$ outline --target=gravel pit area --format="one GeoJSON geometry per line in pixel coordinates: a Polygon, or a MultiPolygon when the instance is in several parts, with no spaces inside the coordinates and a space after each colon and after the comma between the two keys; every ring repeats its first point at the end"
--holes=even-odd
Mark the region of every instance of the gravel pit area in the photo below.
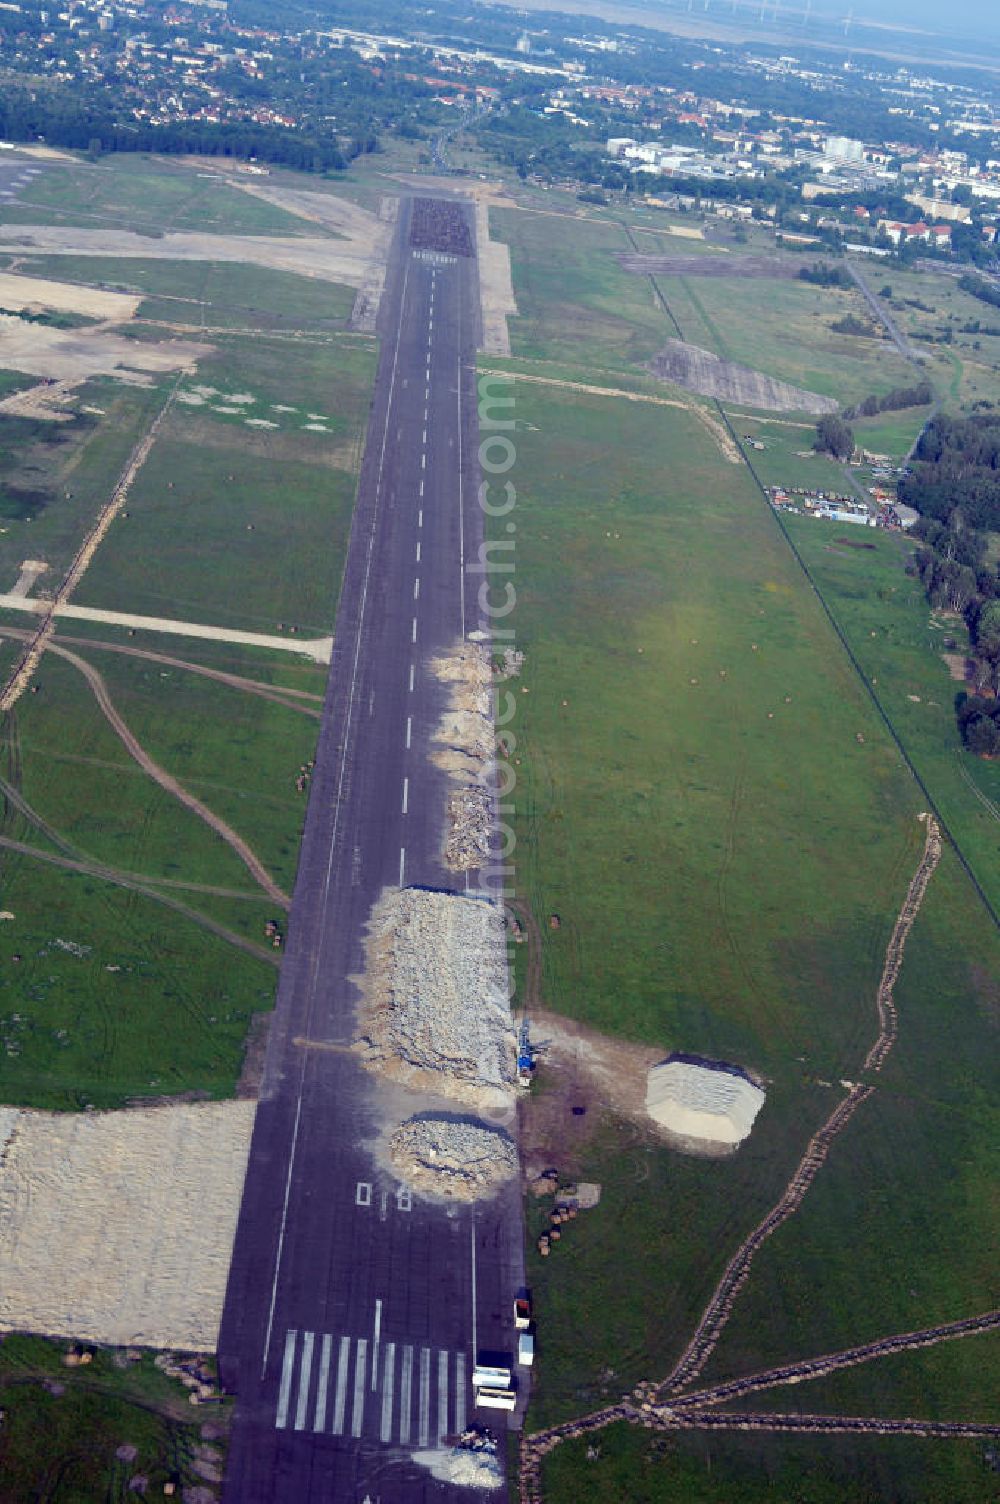
{"type": "Polygon", "coordinates": [[[22,1330],[100,1344],[207,1352],[215,1350],[254,1119],[255,1102],[177,1104],[109,1113],[55,1114],[13,1109],[0,1109],[0,1330],[22,1330]]]}
{"type": "Polygon", "coordinates": [[[413,1118],[399,1127],[389,1138],[389,1154],[394,1168],[402,1180],[414,1190],[426,1195],[469,1201],[488,1195],[502,1183],[515,1177],[519,1169],[516,1146],[506,1133],[471,1119],[431,1114],[413,1118]]]}
{"type": "Polygon", "coordinates": [[[360,981],[359,1042],[365,1064],[374,1071],[413,1090],[457,1100],[482,1111],[501,1111],[510,1106],[515,1076],[515,1040],[508,999],[505,933],[502,912],[490,902],[461,895],[413,888],[387,891],[373,908],[366,945],[366,972],[360,981]]]}
{"type": "Polygon", "coordinates": [[[471,1433],[455,1447],[439,1447],[414,1451],[412,1460],[419,1465],[427,1468],[435,1479],[454,1486],[493,1490],[502,1487],[503,1473],[496,1456],[496,1445],[471,1433]]]}
{"type": "Polygon", "coordinates": [[[694,393],[767,411],[786,413],[798,412],[819,415],[838,411],[838,403],[833,399],[777,380],[761,372],[720,358],[707,350],[671,338],[649,364],[649,368],[659,378],[694,393]]]}

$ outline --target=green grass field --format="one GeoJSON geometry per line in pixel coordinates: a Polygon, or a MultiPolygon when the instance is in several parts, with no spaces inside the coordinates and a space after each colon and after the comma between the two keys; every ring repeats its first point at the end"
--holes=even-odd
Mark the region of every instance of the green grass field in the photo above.
{"type": "MultiPolygon", "coordinates": [[[[517,708],[516,885],[537,916],[558,913],[560,930],[542,929],[545,1004],[611,1035],[741,1062],[767,1078],[768,1102],[750,1140],[734,1158],[711,1163],[678,1155],[592,1104],[594,1136],[566,1173],[602,1182],[601,1206],[577,1220],[550,1259],[529,1258],[542,1350],[529,1425],[541,1425],[610,1400],[641,1377],[663,1376],[682,1347],[727,1257],[782,1190],[809,1136],[832,1109],[876,1034],[874,996],[889,932],[921,849],[920,798],[748,473],[722,464],[709,436],[685,414],[518,386],[517,641],[526,656],[517,708]]],[[[899,993],[907,1034],[866,1117],[859,1115],[805,1209],[767,1248],[777,1273],[765,1272],[733,1349],[720,1348],[720,1372],[979,1310],[991,1298],[985,1258],[992,1226],[984,1195],[990,1165],[976,1149],[996,1137],[989,1092],[988,1013],[998,948],[964,880],[947,857],[917,929],[899,993]],[[911,1298],[885,1248],[904,1248],[918,1294],[911,1298]],[[927,1058],[937,1059],[933,1089],[924,1084],[927,1058]],[[798,1252],[800,1273],[788,1279],[789,1248],[798,1252]]],[[[551,1499],[604,1498],[596,1475],[551,1462],[551,1499]]],[[[529,1248],[544,1210],[529,1204],[529,1248]]]]}
{"type": "Polygon", "coordinates": [[[2,220],[6,223],[66,223],[87,227],[113,226],[142,233],[188,230],[233,234],[326,236],[330,232],[229,185],[218,171],[139,154],[111,154],[94,163],[81,158],[73,162],[48,163],[12,204],[3,208],[2,220]]]}
{"type": "Polygon", "coordinates": [[[797,1504],[881,1504],[885,1500],[919,1499],[922,1504],[983,1504],[994,1495],[995,1474],[985,1457],[983,1443],[884,1438],[765,1436],[729,1434],[658,1436],[618,1424],[597,1437],[598,1456],[587,1457],[588,1438],[564,1444],[545,1461],[545,1499],[615,1500],[630,1504],[733,1504],[769,1504],[775,1500],[797,1504]]]}
{"type": "Polygon", "coordinates": [[[119,520],[88,572],[77,597],[81,604],[274,633],[278,622],[293,623],[305,633],[327,634],[332,627],[363,442],[375,356],[369,342],[297,345],[293,361],[284,343],[263,339],[225,343],[184,386],[207,385],[221,394],[193,407],[178,400],[130,494],[127,519],[119,520]],[[322,416],[323,433],[305,429],[312,413],[322,416]],[[229,404],[226,395],[253,396],[253,403],[229,404]],[[249,428],[246,417],[275,425],[271,428],[249,428]],[[297,409],[293,414],[273,410],[274,404],[297,409]]]}
{"type": "Polygon", "coordinates": [[[960,648],[968,643],[964,622],[932,614],[919,579],[904,573],[914,546],[904,538],[866,529],[862,548],[852,529],[789,516],[787,526],[812,575],[843,631],[917,770],[995,908],[1000,909],[1000,821],[994,811],[1000,803],[1000,766],[964,752],[955,724],[954,699],[964,686],[952,676],[944,658],[944,638],[951,636],[960,648]]]}
{"type": "Polygon", "coordinates": [[[11,1504],[34,1499],[49,1504],[78,1504],[99,1500],[117,1504],[149,1494],[162,1495],[164,1484],[195,1488],[201,1480],[194,1466],[197,1448],[202,1447],[202,1459],[220,1464],[224,1457],[230,1406],[212,1407],[213,1441],[205,1448],[201,1434],[205,1413],[191,1410],[184,1387],[155,1369],[150,1354],[134,1363],[123,1354],[97,1349],[89,1366],[69,1369],[61,1362],[65,1347],[36,1338],[11,1335],[0,1338],[0,1398],[4,1419],[0,1437],[0,1502],[11,1504]],[[129,1487],[137,1479],[145,1479],[145,1485],[129,1487]]]}
{"type": "Polygon", "coordinates": [[[165,261],[107,257],[35,256],[23,259],[21,270],[24,274],[112,289],[146,294],[138,312],[138,318],[198,326],[273,329],[301,327],[311,331],[341,327],[350,316],[355,297],[354,289],[250,265],[225,262],[165,261]]]}

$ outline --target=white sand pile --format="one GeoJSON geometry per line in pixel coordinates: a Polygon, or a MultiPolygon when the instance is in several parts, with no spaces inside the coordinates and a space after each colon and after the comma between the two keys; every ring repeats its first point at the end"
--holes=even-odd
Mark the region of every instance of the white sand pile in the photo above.
{"type": "Polygon", "coordinates": [[[367,1066],[412,1088],[453,1097],[484,1109],[508,1104],[515,1075],[515,1041],[508,1000],[505,935],[501,910],[491,903],[458,895],[414,889],[389,890],[373,908],[366,945],[366,973],[359,981],[362,995],[358,1024],[367,1066]]]}
{"type": "Polygon", "coordinates": [[[649,1115],[672,1135],[699,1143],[735,1147],[748,1136],[765,1099],[765,1093],[738,1069],[723,1064],[682,1057],[674,1057],[648,1070],[646,1104],[649,1115]]]}
{"type": "Polygon", "coordinates": [[[389,1138],[389,1153],[394,1168],[401,1180],[418,1192],[452,1199],[473,1200],[491,1193],[495,1187],[517,1175],[518,1163],[515,1145],[507,1134],[473,1120],[430,1115],[412,1118],[400,1126],[389,1138]]]}
{"type": "Polygon", "coordinates": [[[491,773],[495,750],[491,689],[492,669],[488,650],[478,642],[461,642],[447,656],[431,661],[430,668],[438,679],[449,686],[449,703],[433,738],[439,750],[432,754],[433,763],[448,773],[454,790],[448,801],[448,821],[444,856],[447,867],[457,871],[473,870],[488,860],[492,827],[491,773]]]}
{"type": "Polygon", "coordinates": [[[419,1450],[412,1454],[414,1462],[428,1469],[433,1477],[440,1481],[456,1486],[493,1490],[502,1487],[503,1473],[496,1455],[496,1446],[492,1439],[475,1431],[465,1433],[457,1446],[419,1450]]]}
{"type": "Polygon", "coordinates": [[[135,1345],[209,1352],[216,1344],[256,1105],[243,1100],[220,1103],[182,1104],[109,1113],[57,1114],[26,1111],[0,1113],[0,1329],[38,1332],[117,1346],[135,1345]]]}

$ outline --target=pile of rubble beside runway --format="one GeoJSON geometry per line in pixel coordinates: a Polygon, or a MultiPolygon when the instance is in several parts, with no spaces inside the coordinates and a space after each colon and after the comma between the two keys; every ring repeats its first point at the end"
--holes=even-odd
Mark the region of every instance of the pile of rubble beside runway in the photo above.
{"type": "Polygon", "coordinates": [[[366,972],[360,983],[362,998],[358,1022],[365,1063],[372,1069],[415,1090],[455,1099],[479,1110],[496,1111],[509,1107],[515,1078],[515,1040],[508,997],[505,940],[502,911],[490,901],[420,889],[388,890],[373,909],[366,946],[366,972]]]}
{"type": "Polygon", "coordinates": [[[517,1149],[507,1134],[473,1120],[432,1114],[409,1119],[389,1139],[390,1158],[401,1179],[415,1190],[429,1194],[463,1200],[473,1200],[491,1193],[501,1183],[514,1177],[518,1168],[517,1149]]]}

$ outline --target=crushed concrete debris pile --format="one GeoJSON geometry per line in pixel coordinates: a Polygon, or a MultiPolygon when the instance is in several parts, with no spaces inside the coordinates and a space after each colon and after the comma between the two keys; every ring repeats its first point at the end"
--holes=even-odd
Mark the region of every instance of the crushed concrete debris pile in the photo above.
{"type": "Polygon", "coordinates": [[[449,655],[431,661],[431,670],[439,680],[449,686],[449,704],[433,737],[438,749],[431,757],[435,764],[449,774],[454,790],[448,802],[448,826],[445,844],[445,862],[455,872],[475,869],[488,859],[492,829],[491,768],[494,756],[494,734],[491,699],[492,667],[488,650],[479,640],[459,643],[449,655]]]}
{"type": "Polygon", "coordinates": [[[464,1200],[472,1200],[491,1193],[496,1186],[516,1175],[518,1166],[516,1148],[507,1134],[473,1120],[429,1115],[413,1118],[401,1125],[389,1139],[389,1151],[394,1167],[402,1180],[416,1190],[427,1194],[464,1200]]]}
{"type": "Polygon", "coordinates": [[[417,889],[389,890],[373,908],[366,945],[366,973],[360,980],[362,996],[359,1024],[366,1065],[412,1088],[453,1097],[482,1109],[508,1104],[515,1076],[515,1043],[508,998],[504,928],[501,910],[488,902],[459,895],[417,889]]]}
{"type": "Polygon", "coordinates": [[[433,1477],[440,1481],[456,1486],[483,1489],[497,1489],[503,1485],[503,1473],[496,1454],[496,1445],[491,1438],[474,1429],[463,1434],[456,1446],[420,1450],[413,1454],[413,1461],[428,1469],[433,1477]]]}

